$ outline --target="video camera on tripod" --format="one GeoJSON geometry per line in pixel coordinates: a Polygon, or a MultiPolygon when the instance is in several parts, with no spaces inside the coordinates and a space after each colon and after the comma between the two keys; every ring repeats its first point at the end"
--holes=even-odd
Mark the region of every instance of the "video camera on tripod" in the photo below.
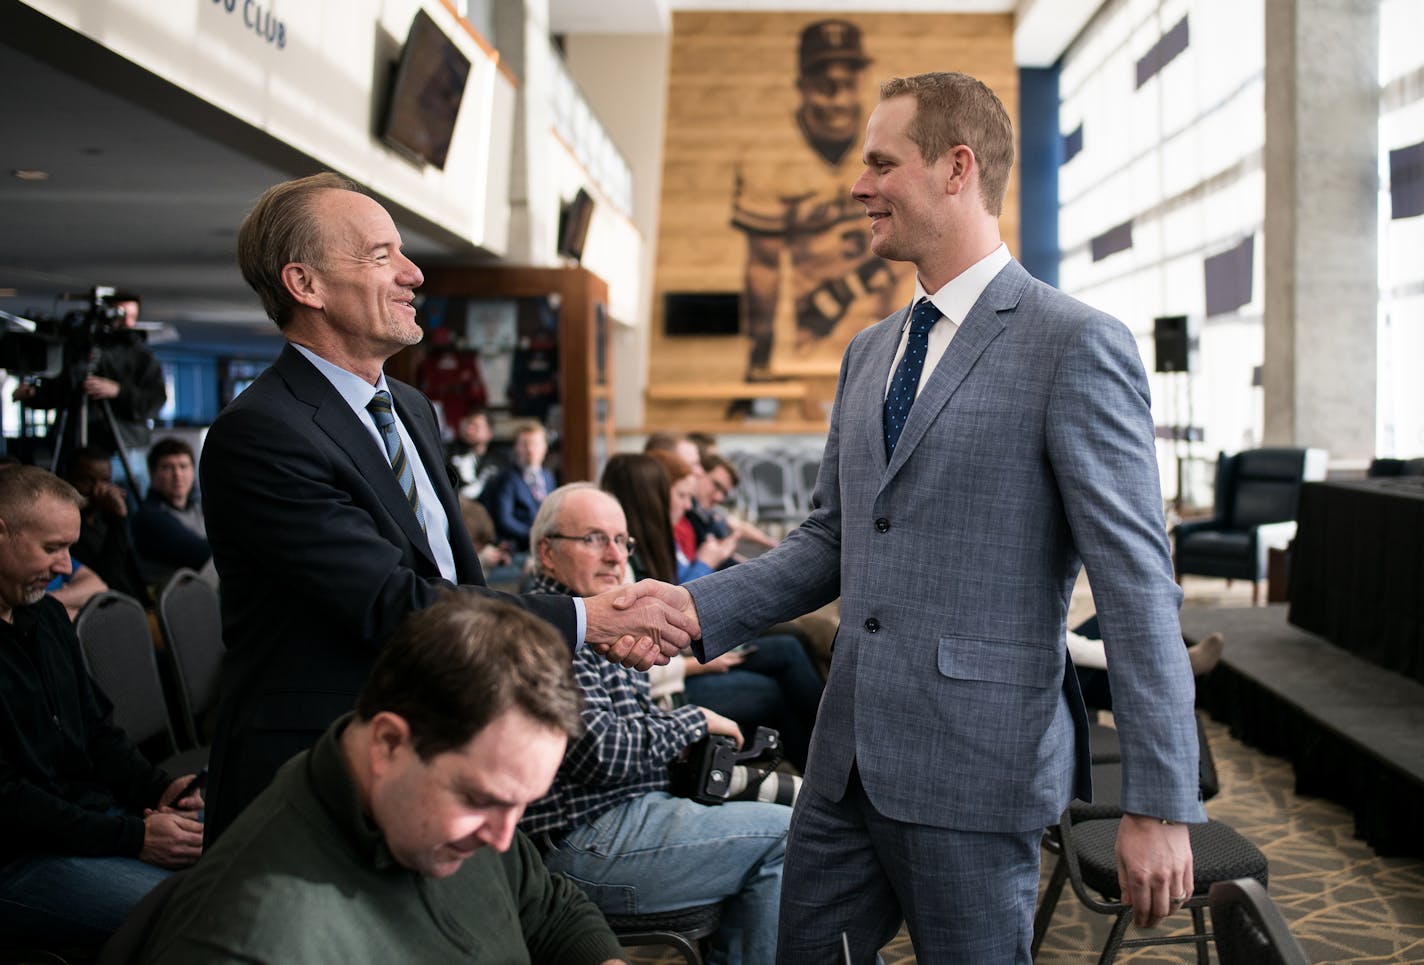
{"type": "Polygon", "coordinates": [[[42,314],[30,319],[0,311],[0,320],[5,324],[0,340],[0,366],[12,375],[39,378],[58,378],[71,360],[86,360],[85,370],[74,373],[79,381],[92,372],[97,344],[102,334],[116,329],[125,316],[124,308],[112,302],[116,289],[106,286],[96,286],[86,295],[63,294],[56,299],[59,303],[85,301],[85,305],[57,315],[42,314]]]}
{"type": "MultiPolygon", "coordinates": [[[[0,340],[0,367],[24,379],[27,386],[52,383],[62,389],[62,406],[52,402],[40,407],[57,409],[60,415],[52,434],[55,440],[50,469],[57,472],[63,448],[71,445],[86,446],[89,442],[90,406],[94,406],[112,438],[133,498],[140,499],[125,452],[127,448],[108,398],[87,398],[85,381],[96,373],[104,347],[129,337],[124,323],[126,312],[121,303],[132,299],[119,295],[113,287],[96,286],[84,295],[63,294],[56,299],[57,304],[82,302],[84,306],[60,313],[28,319],[0,311],[4,327],[0,340]]],[[[25,390],[33,395],[34,387],[25,390]]]]}

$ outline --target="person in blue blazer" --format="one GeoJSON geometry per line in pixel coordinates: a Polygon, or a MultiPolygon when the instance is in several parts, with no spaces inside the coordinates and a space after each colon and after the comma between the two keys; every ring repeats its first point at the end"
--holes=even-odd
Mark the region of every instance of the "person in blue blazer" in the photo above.
{"type": "Polygon", "coordinates": [[[699,659],[711,659],[768,625],[841,599],[841,625],[791,830],[782,899],[779,962],[835,961],[845,932],[855,961],[869,963],[905,920],[920,962],[1028,963],[1039,874],[1039,839],[1075,795],[1090,798],[1087,722],[1064,637],[1070,593],[1082,565],[1089,571],[1106,648],[1122,745],[1124,818],[1118,835],[1119,876],[1138,923],[1155,924],[1192,894],[1192,857],[1185,823],[1206,820],[1199,796],[1192,679],[1181,635],[1157,470],[1147,379],[1133,335],[1122,323],[1031,278],[1001,243],[998,220],[1015,150],[1012,125],[996,94],[971,76],[941,72],[888,81],[868,125],[862,174],[852,190],[870,217],[873,253],[916,266],[916,302],[857,335],[844,356],[812,513],[781,545],[756,559],[662,593],[700,621],[699,659]]]}
{"type": "Polygon", "coordinates": [[[523,553],[528,547],[530,529],[544,498],[558,486],[553,474],[542,465],[549,449],[544,426],[530,419],[516,425],[514,439],[514,463],[504,468],[485,486],[480,498],[489,510],[495,525],[497,539],[507,547],[523,553]]]}

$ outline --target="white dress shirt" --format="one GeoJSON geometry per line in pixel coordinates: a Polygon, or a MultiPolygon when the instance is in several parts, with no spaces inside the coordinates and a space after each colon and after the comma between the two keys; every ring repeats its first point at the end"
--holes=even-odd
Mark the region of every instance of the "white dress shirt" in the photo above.
{"type": "MultiPolygon", "coordinates": [[[[935,293],[928,295],[917,276],[911,307],[927,296],[943,316],[929,331],[924,369],[916,391],[916,398],[946,351],[959,326],[992,280],[1012,260],[1007,248],[1002,242],[996,249],[946,284],[935,293]]],[[[910,319],[907,315],[896,354],[891,365],[885,391],[887,395],[896,370],[907,346],[910,319]]]]}

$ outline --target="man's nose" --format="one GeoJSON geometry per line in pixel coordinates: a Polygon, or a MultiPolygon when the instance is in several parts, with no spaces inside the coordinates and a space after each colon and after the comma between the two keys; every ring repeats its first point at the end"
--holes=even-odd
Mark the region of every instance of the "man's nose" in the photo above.
{"type": "Polygon", "coordinates": [[[864,203],[874,196],[871,187],[871,181],[868,168],[861,173],[853,184],[851,193],[853,198],[864,203]]]}
{"type": "Polygon", "coordinates": [[[484,826],[476,833],[476,837],[484,844],[499,852],[506,852],[511,845],[517,821],[517,817],[514,813],[501,810],[489,815],[488,819],[484,826]]]}
{"type": "Polygon", "coordinates": [[[400,256],[404,262],[401,275],[398,279],[399,282],[411,288],[418,288],[424,283],[423,273],[413,261],[402,254],[400,256]]]}
{"type": "Polygon", "coordinates": [[[62,575],[69,575],[72,571],[72,559],[67,551],[62,551],[57,554],[50,568],[51,574],[62,575]]]}

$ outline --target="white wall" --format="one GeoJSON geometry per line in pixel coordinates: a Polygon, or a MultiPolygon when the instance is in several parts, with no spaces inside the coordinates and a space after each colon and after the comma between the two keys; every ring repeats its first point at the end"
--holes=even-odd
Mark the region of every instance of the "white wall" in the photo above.
{"type": "MultiPolygon", "coordinates": [[[[599,35],[568,36],[565,48],[569,68],[589,102],[630,165],[633,177],[633,225],[644,241],[641,252],[613,250],[613,257],[635,259],[639,262],[637,289],[629,315],[613,313],[622,324],[614,329],[614,361],[617,383],[614,403],[615,421],[621,431],[642,426],[647,369],[649,329],[659,216],[668,59],[668,35],[599,35]]],[[[589,259],[594,253],[594,240],[591,233],[584,262],[597,273],[589,259]]]]}
{"type": "Polygon", "coordinates": [[[509,147],[513,126],[515,86],[460,22],[437,0],[109,0],[25,0],[30,6],[225,111],[385,195],[389,199],[472,244],[502,254],[508,246],[509,147]],[[473,64],[444,170],[413,164],[374,136],[391,61],[398,57],[416,11],[422,6],[473,64]]]}

